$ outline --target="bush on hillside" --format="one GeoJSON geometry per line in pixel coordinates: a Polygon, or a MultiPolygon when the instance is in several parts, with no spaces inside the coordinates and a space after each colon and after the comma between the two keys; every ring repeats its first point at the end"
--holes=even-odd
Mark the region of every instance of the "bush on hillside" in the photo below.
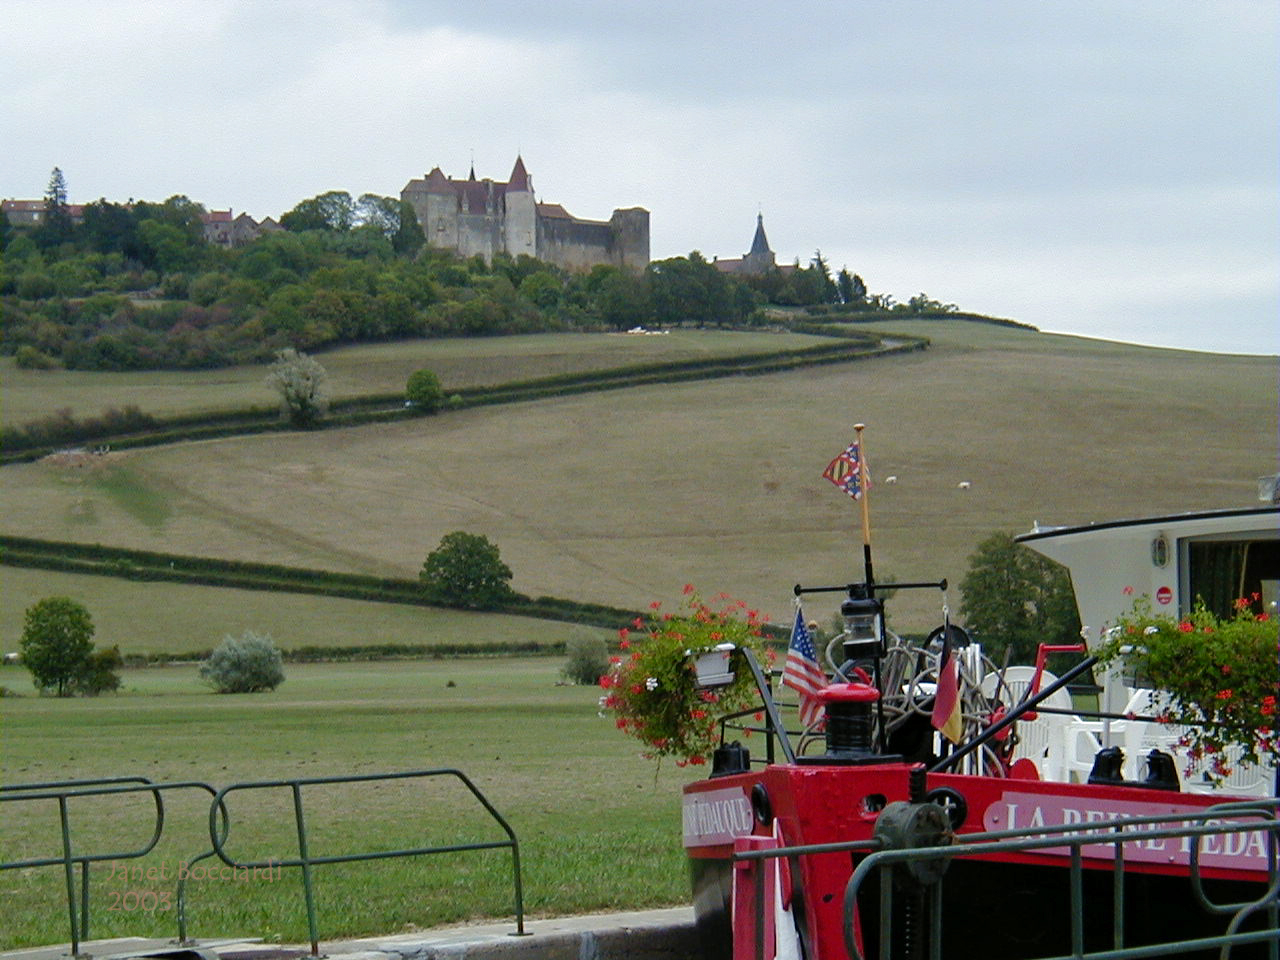
{"type": "Polygon", "coordinates": [[[608,652],[604,641],[595,636],[572,636],[566,643],[567,660],[561,670],[561,677],[573,683],[583,685],[597,685],[600,677],[605,674],[609,666],[608,652]]]}
{"type": "Polygon", "coordinates": [[[218,693],[246,693],[272,691],[284,681],[282,656],[269,635],[259,635],[249,630],[240,637],[226,636],[199,669],[199,676],[218,693]]]}
{"type": "Polygon", "coordinates": [[[291,348],[286,348],[278,352],[267,378],[267,383],[280,394],[282,414],[295,426],[306,427],[314,425],[328,409],[329,399],[326,371],[320,363],[305,353],[291,348]]]}
{"type": "Polygon", "coordinates": [[[444,400],[444,391],[438,376],[432,371],[425,369],[420,369],[411,374],[406,385],[406,399],[413,407],[426,412],[433,412],[440,408],[444,400]]]}
{"type": "Polygon", "coordinates": [[[483,609],[495,606],[514,596],[509,583],[514,573],[501,559],[498,547],[484,536],[455,531],[444,536],[435,550],[428,554],[420,575],[430,594],[443,600],[483,609]]]}

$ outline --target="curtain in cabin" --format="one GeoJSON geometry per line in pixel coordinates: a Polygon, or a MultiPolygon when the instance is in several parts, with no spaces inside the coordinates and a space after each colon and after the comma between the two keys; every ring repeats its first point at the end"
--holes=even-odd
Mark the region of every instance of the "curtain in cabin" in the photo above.
{"type": "Polygon", "coordinates": [[[1189,545],[1189,570],[1190,602],[1188,611],[1201,601],[1209,611],[1221,618],[1232,616],[1234,601],[1245,593],[1244,575],[1250,544],[1246,542],[1220,541],[1216,542],[1194,542],[1189,545]]]}

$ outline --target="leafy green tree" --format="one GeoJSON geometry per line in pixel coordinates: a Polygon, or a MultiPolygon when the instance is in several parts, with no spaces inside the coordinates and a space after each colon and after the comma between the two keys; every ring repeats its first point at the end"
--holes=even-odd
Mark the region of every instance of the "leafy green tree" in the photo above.
{"type": "Polygon", "coordinates": [[[282,655],[269,635],[262,635],[246,630],[241,637],[226,636],[199,669],[200,679],[219,693],[247,693],[273,691],[285,680],[282,655]]]}
{"type": "Polygon", "coordinates": [[[498,547],[484,536],[455,531],[444,536],[435,550],[429,553],[419,577],[431,593],[441,598],[478,608],[492,607],[514,595],[509,586],[513,571],[501,560],[498,547]]]}
{"type": "Polygon", "coordinates": [[[287,230],[295,232],[314,230],[348,232],[357,224],[357,205],[348,192],[334,190],[302,201],[281,217],[281,225],[287,230]]]}
{"type": "Polygon", "coordinates": [[[86,660],[82,669],[73,682],[73,691],[86,696],[96,696],[105,692],[114,692],[120,688],[121,678],[117,672],[123,665],[123,659],[116,644],[109,648],[93,651],[86,660]]]}
{"type": "Polygon", "coordinates": [[[647,269],[655,319],[660,325],[675,326],[690,322],[700,328],[707,325],[731,322],[734,318],[733,302],[725,277],[697,251],[693,251],[687,256],[652,262],[647,269]]]}
{"type": "Polygon", "coordinates": [[[286,348],[278,352],[266,380],[280,395],[283,412],[294,425],[304,427],[312,426],[328,409],[327,373],[321,364],[308,355],[293,348],[286,348]]]}
{"type": "Polygon", "coordinates": [[[60,697],[69,696],[74,692],[74,683],[84,672],[93,651],[94,626],[88,610],[81,604],[65,596],[54,596],[40,600],[25,611],[23,632],[20,642],[22,661],[32,674],[35,686],[41,691],[52,690],[60,697]]]}
{"type": "Polygon", "coordinates": [[[428,412],[434,412],[441,406],[444,400],[444,391],[438,376],[432,371],[425,369],[420,369],[411,374],[406,385],[406,401],[416,408],[428,412]]]}
{"type": "Polygon", "coordinates": [[[551,272],[543,270],[530,274],[520,282],[518,290],[521,296],[543,309],[550,309],[555,307],[560,301],[563,285],[561,279],[551,272]]]}
{"type": "Polygon", "coordinates": [[[1009,533],[998,532],[984,539],[969,560],[969,568],[960,585],[962,595],[961,612],[969,629],[998,663],[1007,647],[1011,649],[1010,661],[1014,663],[1033,663],[1040,643],[1063,644],[1078,642],[1081,628],[1069,575],[1064,567],[1015,542],[1009,533]]]}
{"type": "Polygon", "coordinates": [[[605,643],[599,636],[580,633],[569,638],[566,642],[566,662],[561,669],[561,677],[574,684],[596,686],[603,675],[610,669],[609,652],[605,643]]]}

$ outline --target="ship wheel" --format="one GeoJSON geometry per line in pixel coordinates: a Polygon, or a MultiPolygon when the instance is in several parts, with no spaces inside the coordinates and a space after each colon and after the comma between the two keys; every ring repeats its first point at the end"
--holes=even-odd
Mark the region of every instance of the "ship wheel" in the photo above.
{"type": "Polygon", "coordinates": [[[949,787],[939,787],[927,792],[924,797],[924,801],[941,807],[946,814],[952,830],[959,830],[967,818],[968,808],[966,798],[958,791],[949,787]]]}

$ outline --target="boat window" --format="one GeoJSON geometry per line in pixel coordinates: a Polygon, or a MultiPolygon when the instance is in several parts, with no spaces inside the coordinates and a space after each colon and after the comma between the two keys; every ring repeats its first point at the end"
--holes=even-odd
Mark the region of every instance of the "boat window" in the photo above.
{"type": "Polygon", "coordinates": [[[1280,587],[1280,540],[1249,540],[1191,541],[1188,545],[1188,611],[1198,602],[1203,602],[1208,609],[1220,618],[1230,616],[1237,598],[1259,596],[1253,605],[1254,613],[1275,613],[1280,587]]]}

